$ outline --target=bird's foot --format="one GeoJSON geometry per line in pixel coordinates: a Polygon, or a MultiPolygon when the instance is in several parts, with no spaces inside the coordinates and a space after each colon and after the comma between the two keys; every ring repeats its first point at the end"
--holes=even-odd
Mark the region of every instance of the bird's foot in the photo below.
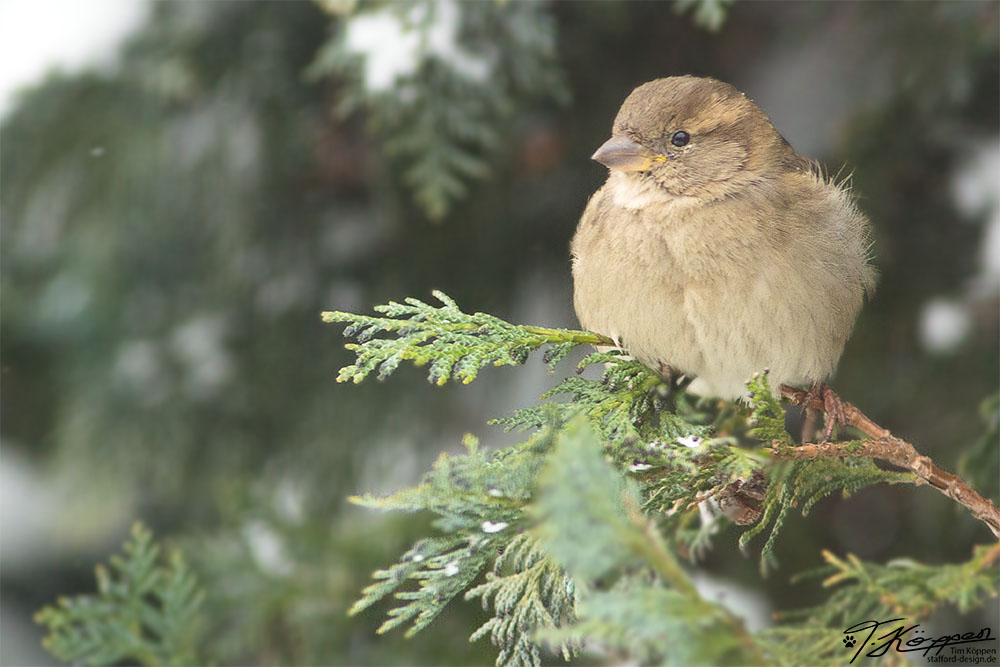
{"type": "MultiPolygon", "coordinates": [[[[835,428],[847,425],[847,419],[843,403],[837,394],[824,383],[814,383],[809,389],[804,404],[807,408],[807,423],[810,421],[808,417],[808,406],[817,399],[822,401],[824,414],[824,428],[821,442],[825,443],[831,440],[835,428]]],[[[803,433],[804,439],[807,433],[803,433]]]]}
{"type": "Polygon", "coordinates": [[[817,432],[817,423],[819,411],[807,406],[803,406],[804,418],[801,430],[801,444],[809,443],[815,436],[817,432]]]}
{"type": "Polygon", "coordinates": [[[665,383],[672,385],[674,377],[672,367],[668,364],[660,361],[659,366],[659,372],[661,377],[665,383]]]}
{"type": "Polygon", "coordinates": [[[659,362],[659,373],[663,381],[667,387],[667,393],[673,393],[684,390],[690,385],[694,378],[693,376],[676,372],[669,363],[659,362]]]}

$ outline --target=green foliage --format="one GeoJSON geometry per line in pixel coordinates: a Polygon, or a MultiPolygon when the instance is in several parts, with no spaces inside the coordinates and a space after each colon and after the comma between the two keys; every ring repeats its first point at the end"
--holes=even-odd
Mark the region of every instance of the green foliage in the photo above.
{"type": "Polygon", "coordinates": [[[755,664],[753,653],[748,654],[741,642],[741,634],[732,630],[731,621],[720,608],[711,608],[707,614],[704,606],[691,604],[691,600],[678,592],[640,578],[635,578],[612,590],[593,593],[578,605],[581,621],[563,629],[540,633],[548,641],[584,641],[614,659],[627,657],[638,664],[676,665],[755,664]]]}
{"type": "Polygon", "coordinates": [[[586,581],[599,579],[611,570],[628,563],[633,553],[632,545],[643,538],[628,513],[636,512],[641,501],[635,483],[623,477],[603,459],[602,446],[587,423],[579,418],[567,425],[539,478],[537,494],[531,509],[544,550],[570,572],[586,581]],[[585,543],[589,548],[581,549],[585,543]]]}
{"type": "Polygon", "coordinates": [[[691,424],[676,413],[663,411],[668,404],[670,387],[659,375],[647,367],[622,355],[617,351],[590,354],[578,365],[578,372],[593,364],[606,364],[600,381],[576,377],[567,378],[543,395],[543,400],[567,394],[569,398],[566,402],[517,410],[511,417],[496,419],[490,423],[503,425],[507,430],[536,428],[545,423],[548,414],[554,409],[560,409],[565,418],[579,411],[585,413],[606,443],[625,448],[639,441],[663,441],[670,442],[682,437],[701,437],[709,432],[708,427],[691,424]]]}
{"type": "Polygon", "coordinates": [[[377,369],[379,379],[384,379],[396,369],[401,361],[409,360],[419,367],[431,362],[428,376],[430,382],[443,386],[450,377],[467,384],[475,379],[480,369],[488,365],[498,366],[523,364],[530,353],[543,345],[551,345],[555,351],[549,358],[551,364],[561,359],[572,346],[584,343],[609,343],[604,337],[586,332],[513,325],[485,313],[466,314],[444,293],[436,290],[432,293],[444,306],[434,307],[413,298],[405,298],[405,305],[394,302],[374,308],[387,317],[363,316],[340,312],[323,312],[322,317],[325,322],[349,322],[343,334],[357,339],[360,343],[344,346],[357,354],[356,364],[341,369],[337,380],[359,382],[377,369]],[[395,332],[399,337],[387,339],[373,337],[380,332],[395,332]]]}
{"type": "MultiPolygon", "coordinates": [[[[576,106],[522,105],[496,123],[497,149],[470,151],[489,162],[496,176],[485,183],[461,175],[462,187],[476,186],[450,225],[427,229],[398,200],[399,173],[412,165],[401,152],[386,168],[358,136],[359,122],[336,123],[329,110],[357,85],[353,69],[321,85],[303,85],[301,74],[330,35],[328,19],[312,3],[157,3],[110,69],[54,73],[13,97],[1,123],[3,332],[3,452],[52,473],[68,498],[58,540],[34,546],[44,557],[6,558],[0,582],[6,610],[42,607],[54,586],[75,586],[79,563],[122,518],[153,511],[210,590],[200,614],[211,623],[198,654],[208,664],[326,664],[339,658],[357,664],[482,664],[490,646],[459,641],[484,619],[455,602],[414,642],[395,631],[371,642],[379,614],[349,617],[344,612],[374,564],[387,566],[430,531],[418,515],[398,513],[378,522],[367,513],[343,512],[343,498],[377,475],[406,475],[408,461],[442,447],[430,433],[450,414],[470,408],[470,391],[416,392],[408,376],[388,385],[346,387],[332,383],[341,355],[316,355],[330,340],[326,327],[304,326],[322,300],[346,310],[414,285],[463,283],[464,298],[480,303],[538,305],[537,275],[550,296],[566,292],[566,245],[570,228],[602,170],[586,158],[606,135],[614,111],[633,84],[665,72],[736,72],[768,65],[733,44],[766,44],[793,55],[837,21],[852,47],[828,63],[841,98],[838,139],[821,144],[831,160],[848,163],[865,208],[878,225],[881,280],[877,305],[865,308],[836,380],[843,396],[919,436],[920,448],[943,453],[945,467],[984,433],[972,414],[982,396],[996,391],[997,327],[977,326],[949,353],[929,353],[899,327],[918,320],[931,295],[960,300],[975,322],[992,322],[994,304],[975,277],[990,209],[956,211],[952,177],[997,125],[997,33],[991,2],[865,3],[852,12],[788,11],[781,3],[735,8],[715,36],[672,14],[674,3],[487,3],[496,7],[462,8],[463,22],[477,12],[537,11],[557,19],[560,58],[577,99],[576,106]],[[289,569],[281,574],[263,564],[246,528],[259,522],[271,528],[289,569]]],[[[745,417],[737,405],[715,410],[681,393],[660,400],[689,423],[712,428],[697,449],[659,442],[676,466],[648,463],[642,439],[613,455],[614,464],[641,487],[644,510],[680,558],[715,542],[713,564],[747,577],[725,515],[704,523],[689,503],[712,492],[719,457],[731,460],[731,484],[771,464],[736,425],[745,417]]],[[[900,513],[890,550],[932,563],[961,560],[975,533],[957,507],[954,512],[900,513]]],[[[795,571],[838,535],[823,521],[787,522],[779,547],[783,568],[795,571]]],[[[996,437],[968,462],[977,490],[996,499],[996,437]]],[[[776,608],[787,608],[787,587],[770,585],[761,594],[776,608]]],[[[513,384],[490,386],[485,400],[508,404],[513,384]]],[[[439,87],[431,74],[414,82],[416,96],[430,101],[421,86],[439,87]]],[[[16,641],[5,641],[0,654],[18,662],[16,641]]],[[[926,491],[924,499],[939,509],[948,502],[926,491]]],[[[515,51],[499,54],[503,63],[521,59],[515,51]]],[[[4,641],[18,621],[4,618],[4,641]]],[[[481,38],[472,51],[502,42],[481,38]]]]}
{"type": "Polygon", "coordinates": [[[1000,458],[997,454],[997,444],[1000,440],[1000,393],[995,393],[982,400],[979,407],[979,414],[983,424],[983,435],[972,444],[963,455],[959,463],[958,475],[987,497],[996,497],[1000,490],[1000,458]]]}
{"type": "MultiPolygon", "coordinates": [[[[816,611],[798,616],[779,628],[751,635],[730,612],[701,598],[673,551],[698,558],[717,531],[717,518],[705,521],[699,506],[712,501],[735,522],[750,526],[738,541],[743,549],[755,535],[770,531],[761,551],[761,570],[775,566],[774,548],[788,513],[797,508],[805,516],[820,499],[839,492],[843,497],[874,484],[913,482],[913,475],[884,470],[862,457],[774,460],[771,455],[788,455],[795,442],[785,428],[785,415],[763,372],[748,381],[749,407],[713,411],[652,371],[615,350],[590,354],[579,366],[605,365],[601,380],[570,377],[542,396],[547,402],[493,423],[534,432],[526,442],[486,454],[469,435],[466,455],[441,457],[419,486],[383,498],[363,497],[354,501],[384,510],[432,512],[438,534],[421,539],[391,568],[379,571],[352,610],[353,614],[392,594],[400,601],[378,631],[382,632],[411,621],[409,635],[427,626],[454,597],[479,598],[493,615],[471,637],[489,636],[499,650],[497,665],[540,665],[544,643],[569,659],[584,649],[642,664],[795,664],[802,656],[789,647],[806,647],[830,656],[841,636],[831,627],[853,615],[887,610],[919,614],[949,600],[968,610],[996,593],[995,577],[969,566],[864,565],[852,557],[843,562],[828,554],[827,585],[847,583],[816,611]]],[[[432,366],[431,379],[439,384],[451,377],[470,382],[482,366],[521,363],[530,351],[548,343],[550,361],[580,343],[607,345],[611,342],[593,334],[509,324],[489,315],[465,315],[449,297],[435,293],[445,306],[436,308],[413,299],[378,307],[383,319],[328,312],[325,320],[348,322],[358,362],[342,370],[340,379],[359,381],[378,368],[382,377],[392,372],[403,358],[432,366]],[[379,331],[397,334],[395,338],[373,338],[379,331]]]]}
{"type": "Polygon", "coordinates": [[[906,617],[912,624],[944,606],[955,606],[962,613],[982,606],[997,596],[1000,589],[1000,569],[995,566],[995,545],[975,547],[973,557],[967,562],[955,564],[929,565],[906,559],[898,559],[883,565],[862,561],[852,554],[842,559],[827,551],[822,552],[826,566],[801,575],[798,580],[823,579],[823,588],[837,588],[822,605],[780,614],[781,624],[760,634],[763,640],[769,642],[783,664],[799,664],[802,655],[816,656],[817,664],[843,664],[843,634],[832,630],[843,630],[865,620],[906,617]]]}
{"type": "MultiPolygon", "coordinates": [[[[718,631],[731,633],[734,620],[721,610],[701,600],[655,529],[640,510],[642,500],[638,483],[625,477],[604,458],[601,442],[583,414],[566,423],[551,421],[526,442],[490,455],[483,454],[472,439],[467,439],[468,453],[457,457],[442,456],[422,484],[389,497],[356,499],[363,504],[382,509],[431,511],[439,517],[434,524],[444,535],[420,540],[391,568],[374,572],[375,583],[365,589],[352,614],[391,594],[404,603],[390,611],[381,633],[413,619],[408,635],[422,629],[465,587],[465,599],[479,597],[495,614],[471,636],[475,640],[488,634],[499,649],[498,664],[537,665],[542,661],[537,637],[543,637],[569,660],[584,640],[604,642],[608,637],[587,630],[594,622],[603,627],[602,594],[595,588],[622,578],[613,595],[640,594],[649,584],[636,574],[653,571],[658,586],[670,584],[677,589],[664,595],[684,597],[685,614],[677,618],[672,605],[634,631],[644,636],[643,650],[652,650],[662,624],[671,619],[673,633],[718,631]],[[485,582],[472,588],[470,584],[491,560],[493,564],[485,582]],[[578,607],[578,601],[594,594],[597,602],[578,607]],[[402,590],[408,582],[415,582],[415,590],[402,590]]],[[[715,642],[708,656],[726,655],[735,647],[715,642]]]]}
{"type": "Polygon", "coordinates": [[[753,437],[763,442],[768,443],[777,448],[790,445],[794,442],[792,437],[785,428],[785,414],[784,410],[772,391],[767,378],[768,372],[764,371],[755,375],[748,383],[749,396],[752,405],[751,422],[754,427],[753,437]]]}
{"type": "Polygon", "coordinates": [[[702,599],[668,550],[655,524],[640,511],[640,494],[635,483],[622,477],[604,458],[602,445],[591,428],[578,420],[567,425],[539,481],[538,496],[532,507],[539,521],[537,530],[548,553],[581,582],[576,621],[556,630],[543,630],[541,636],[551,641],[576,642],[646,664],[743,664],[754,662],[755,651],[740,622],[723,609],[702,599]]]}
{"type": "Polygon", "coordinates": [[[679,14],[692,10],[692,21],[697,25],[712,32],[718,31],[725,21],[728,11],[734,0],[675,0],[675,9],[679,14]]]}
{"type": "Polygon", "coordinates": [[[828,603],[819,617],[832,621],[837,619],[864,618],[864,613],[875,614],[872,618],[891,613],[904,613],[917,617],[925,617],[937,608],[945,604],[954,605],[962,612],[966,612],[985,603],[988,599],[997,597],[997,589],[1000,584],[1000,569],[992,566],[990,552],[996,545],[978,546],[972,559],[961,564],[927,565],[908,559],[899,559],[884,565],[864,562],[850,554],[843,560],[825,550],[822,555],[829,565],[829,574],[823,583],[826,588],[842,584],[835,604],[828,603]]]}
{"type": "Polygon", "coordinates": [[[438,517],[433,524],[445,535],[419,541],[392,568],[375,572],[376,583],[365,589],[362,596],[349,613],[358,613],[389,594],[406,603],[391,610],[388,619],[378,630],[383,632],[414,619],[407,634],[413,634],[427,625],[453,597],[465,591],[488,563],[498,567],[495,561],[499,549],[524,528],[523,507],[531,492],[535,476],[554,435],[545,429],[523,444],[489,455],[481,452],[474,438],[466,438],[467,454],[460,456],[442,455],[421,485],[386,498],[354,498],[356,503],[385,510],[430,511],[438,517]],[[412,581],[416,581],[416,590],[397,590],[412,581]]]}
{"type": "Polygon", "coordinates": [[[442,219],[456,201],[467,195],[469,181],[482,179],[490,173],[492,160],[505,144],[500,128],[516,104],[532,98],[566,100],[563,78],[556,64],[555,26],[547,8],[540,3],[440,2],[433,0],[409,0],[401,2],[366,3],[338,19],[334,36],[322,47],[308,71],[313,78],[333,74],[345,77],[339,108],[343,115],[363,107],[368,113],[369,125],[390,155],[396,156],[404,166],[403,178],[430,219],[442,219]],[[384,40],[394,40],[392,48],[406,55],[388,59],[382,53],[384,40]]]}
{"type": "Polygon", "coordinates": [[[762,507],[760,520],[740,537],[740,548],[745,548],[754,537],[770,527],[767,539],[761,551],[761,572],[777,565],[773,550],[786,518],[792,509],[801,507],[801,512],[804,517],[817,501],[839,491],[844,498],[863,488],[880,483],[914,482],[913,474],[881,469],[869,459],[858,458],[845,460],[833,459],[812,459],[800,461],[785,461],[768,467],[770,485],[762,507]]]}
{"type": "MultiPolygon", "coordinates": [[[[481,598],[485,610],[493,608],[495,616],[485,623],[469,638],[473,642],[489,633],[491,640],[499,649],[497,665],[536,665],[541,663],[541,653],[538,645],[533,639],[537,633],[552,630],[573,621],[575,617],[575,580],[538,548],[538,540],[522,532],[513,538],[496,559],[493,571],[488,573],[486,582],[469,590],[464,599],[481,598]]],[[[568,640],[559,643],[559,651],[564,659],[568,660],[578,652],[579,643],[568,640]]]]}
{"type": "MultiPolygon", "coordinates": [[[[800,508],[804,517],[818,501],[839,491],[844,498],[859,490],[880,483],[914,483],[914,474],[881,469],[871,459],[858,457],[845,459],[821,458],[779,462],[768,467],[770,482],[761,510],[761,519],[740,537],[740,548],[746,548],[752,538],[770,527],[768,537],[761,551],[761,570],[777,566],[773,551],[785,519],[793,508],[800,508]]],[[[781,453],[794,442],[784,426],[784,411],[771,390],[765,372],[755,376],[749,383],[754,436],[770,444],[776,453],[781,453]]]]}
{"type": "Polygon", "coordinates": [[[98,594],[59,599],[58,606],[48,606],[36,613],[36,621],[47,628],[48,634],[44,640],[44,646],[62,661],[88,665],[113,665],[127,660],[146,665],[190,665],[199,663],[194,652],[199,608],[204,596],[180,552],[173,552],[166,563],[160,560],[160,548],[154,543],[151,532],[138,523],[132,529],[131,537],[124,545],[124,554],[111,557],[111,571],[100,565],[96,568],[98,594]]]}
{"type": "Polygon", "coordinates": [[[914,483],[914,474],[881,469],[867,458],[843,459],[812,459],[800,461],[786,461],[769,467],[770,483],[762,509],[761,519],[740,537],[740,547],[746,547],[752,538],[770,527],[768,537],[761,551],[761,568],[766,571],[768,567],[777,566],[773,550],[786,518],[791,510],[800,507],[803,517],[821,499],[839,491],[844,498],[863,488],[881,483],[914,483]]]}

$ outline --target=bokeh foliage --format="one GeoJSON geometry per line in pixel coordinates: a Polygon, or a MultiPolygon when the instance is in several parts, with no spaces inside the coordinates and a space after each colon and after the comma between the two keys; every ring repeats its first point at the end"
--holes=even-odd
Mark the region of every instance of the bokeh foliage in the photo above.
{"type": "MultiPolygon", "coordinates": [[[[980,141],[992,139],[999,124],[995,3],[735,3],[717,32],[708,32],[668,4],[610,3],[483,4],[482,12],[531,11],[547,20],[556,49],[543,68],[561,80],[569,100],[504,87],[506,114],[482,116],[504,140],[465,147],[492,175],[464,180],[439,223],[428,224],[400,155],[386,156],[365,125],[380,112],[363,104],[347,117],[333,115],[354,85],[347,72],[317,79],[306,74],[345,21],[307,3],[157,3],[150,23],[129,43],[116,70],[52,76],[22,96],[0,127],[2,320],[3,448],[23,455],[73,491],[74,534],[96,536],[99,553],[110,553],[135,517],[182,547],[206,589],[203,657],[221,663],[482,663],[493,659],[487,646],[453,641],[487,621],[464,602],[411,641],[392,633],[374,640],[379,615],[345,616],[374,563],[390,563],[427,530],[420,520],[376,520],[344,505],[347,495],[407,487],[466,429],[482,434],[486,447],[501,435],[481,424],[549,388],[508,379],[515,371],[488,371],[474,386],[431,390],[419,372],[401,368],[391,384],[344,387],[333,380],[347,359],[336,332],[318,322],[322,309],[363,311],[370,304],[440,288],[471,309],[552,327],[572,327],[566,245],[585,202],[604,175],[587,157],[606,137],[614,112],[632,86],[661,75],[686,72],[717,76],[747,90],[773,53],[801,54],[806,40],[840,24],[855,40],[841,61],[846,91],[860,91],[844,108],[826,163],[853,171],[854,188],[875,223],[882,282],[847,349],[836,384],[840,393],[953,471],[966,445],[983,439],[977,406],[996,389],[998,354],[995,294],[970,299],[974,327],[960,348],[940,356],[923,349],[916,332],[922,306],[931,295],[962,298],[977,273],[983,226],[955,209],[949,179],[980,141]],[[547,295],[542,317],[512,317],[547,295]],[[127,520],[109,526],[107,507],[115,507],[127,520]]],[[[880,563],[901,555],[927,562],[962,562],[980,527],[930,493],[915,499],[890,489],[864,492],[860,502],[821,502],[806,521],[790,519],[775,550],[785,572],[818,566],[819,547],[880,563]],[[882,527],[865,527],[870,507],[887,508],[882,527]]],[[[93,589],[88,571],[68,554],[1,576],[5,597],[36,609],[60,595],[93,589]]],[[[810,594],[775,577],[759,585],[755,564],[718,537],[704,569],[758,586],[781,609],[808,603],[810,594]]],[[[985,465],[996,464],[995,448],[978,448],[985,465]]],[[[460,5],[473,24],[480,4],[460,5]]]]}

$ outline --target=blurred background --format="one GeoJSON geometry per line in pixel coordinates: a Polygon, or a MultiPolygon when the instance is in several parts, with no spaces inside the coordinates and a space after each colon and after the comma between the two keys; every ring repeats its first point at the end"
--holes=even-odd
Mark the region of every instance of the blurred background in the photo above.
{"type": "MultiPolygon", "coordinates": [[[[30,615],[55,597],[94,590],[93,565],[118,548],[131,522],[141,518],[168,546],[183,548],[207,589],[200,648],[206,661],[224,664],[491,664],[493,647],[464,640],[486,618],[475,603],[455,602],[439,621],[413,639],[374,635],[384,606],[350,619],[345,613],[375,568],[387,565],[429,528],[421,517],[385,517],[347,505],[347,495],[413,485],[441,450],[457,451],[462,433],[473,431],[490,447],[512,439],[484,421],[530,403],[573,369],[568,360],[550,377],[541,362],[486,372],[471,386],[432,387],[421,370],[402,368],[386,383],[338,386],[335,371],[351,361],[338,326],[320,324],[322,309],[369,312],[372,305],[442,289],[467,309],[519,322],[575,328],[567,246],[587,199],[607,173],[588,156],[607,138],[616,109],[633,87],[655,77],[688,73],[725,79],[756,99],[795,148],[852,179],[855,194],[874,223],[880,288],[863,312],[833,384],[840,394],[950,471],[961,470],[985,494],[997,499],[1000,473],[995,427],[1000,344],[1000,148],[997,2],[884,3],[680,2],[325,2],[153,3],[104,0],[83,4],[7,0],[0,7],[0,135],[2,459],[0,463],[0,663],[50,664],[30,615]]],[[[815,586],[789,584],[790,575],[818,565],[822,548],[881,562],[905,555],[930,563],[963,561],[990,533],[963,510],[926,487],[869,489],[848,500],[826,500],[806,518],[789,518],[776,552],[783,569],[760,581],[756,560],[738,553],[734,527],[722,534],[700,572],[721,595],[751,600],[757,628],[770,622],[768,612],[816,602],[815,586]]],[[[997,627],[996,609],[982,613],[997,627]]]]}

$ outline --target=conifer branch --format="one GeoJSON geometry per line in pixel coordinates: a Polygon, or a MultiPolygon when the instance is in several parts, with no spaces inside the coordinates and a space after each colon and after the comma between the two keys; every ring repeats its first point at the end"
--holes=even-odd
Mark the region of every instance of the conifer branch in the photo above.
{"type": "Polygon", "coordinates": [[[825,550],[820,553],[827,565],[795,576],[792,581],[819,580],[824,589],[833,589],[823,604],[774,614],[780,625],[759,632],[755,637],[769,646],[779,664],[800,665],[804,654],[812,657],[815,664],[844,664],[842,636],[830,630],[854,625],[860,619],[883,619],[895,615],[915,620],[927,617],[942,607],[952,607],[964,614],[996,599],[1000,578],[1000,570],[991,566],[990,557],[1000,549],[1000,544],[974,546],[972,558],[962,563],[929,565],[910,558],[898,558],[884,564],[866,562],[849,553],[842,557],[825,550]]]}
{"type": "Polygon", "coordinates": [[[48,633],[42,644],[54,655],[67,663],[93,665],[129,664],[156,665],[179,665],[202,664],[195,652],[200,617],[198,613],[204,598],[200,585],[180,552],[173,552],[164,558],[150,531],[136,522],[121,554],[110,557],[110,566],[96,566],[97,593],[60,598],[57,605],[44,607],[35,616],[35,621],[46,627],[48,633]]]}
{"type": "MultiPolygon", "coordinates": [[[[643,539],[638,546],[650,567],[687,599],[693,608],[702,608],[705,616],[709,617],[718,612],[713,605],[702,597],[690,579],[685,573],[665,542],[654,521],[644,515],[638,506],[625,502],[625,509],[628,517],[639,529],[643,539]]],[[[728,613],[720,616],[742,648],[746,657],[752,660],[751,665],[766,664],[761,648],[749,633],[740,617],[728,613]]]]}
{"type": "MultiPolygon", "coordinates": [[[[780,447],[775,449],[774,456],[779,459],[865,457],[882,460],[912,472],[919,480],[930,485],[968,509],[974,517],[985,523],[996,537],[1000,540],[1000,511],[991,500],[984,498],[960,478],[937,467],[929,457],[921,455],[912,444],[895,436],[889,431],[878,425],[852,404],[843,401],[844,413],[848,424],[869,437],[859,442],[806,444],[791,449],[780,447]]],[[[796,405],[804,405],[810,400],[807,391],[782,385],[781,390],[784,399],[796,405]]],[[[814,397],[806,407],[823,411],[823,401],[814,397]]]]}
{"type": "MultiPolygon", "coordinates": [[[[433,0],[407,0],[385,3],[319,2],[330,13],[339,14],[340,29],[323,45],[305,74],[315,80],[333,75],[339,83],[337,111],[344,116],[363,109],[368,117],[368,129],[381,141],[383,154],[402,170],[402,179],[430,220],[440,220],[469,193],[472,183],[483,180],[503,153],[510,150],[509,118],[513,109],[528,102],[567,101],[567,88],[556,59],[556,25],[546,8],[535,3],[440,3],[433,0]],[[375,22],[385,30],[406,37],[409,67],[384,67],[378,53],[385,47],[358,35],[372,33],[361,26],[375,22]],[[450,29],[455,31],[445,54],[439,44],[450,29]],[[489,33],[489,41],[474,37],[489,33]]],[[[714,21],[723,11],[697,6],[695,16],[714,21]]]]}
{"type": "Polygon", "coordinates": [[[518,365],[524,363],[531,352],[548,344],[545,359],[551,368],[578,344],[615,345],[610,338],[590,332],[511,324],[486,313],[467,314],[461,311],[455,302],[441,291],[434,290],[432,294],[444,305],[435,307],[414,298],[406,298],[404,305],[393,301],[373,308],[386,317],[371,317],[336,311],[322,312],[321,319],[327,323],[348,322],[344,336],[357,338],[358,343],[344,345],[358,356],[355,364],[340,369],[337,381],[358,383],[377,369],[378,379],[384,379],[396,369],[401,361],[409,360],[419,367],[431,362],[427,380],[441,386],[451,378],[467,384],[474,380],[480,369],[486,366],[518,365]],[[374,338],[381,332],[392,332],[397,338],[374,338]]]}
{"type": "MultiPolygon", "coordinates": [[[[905,567],[828,559],[827,584],[838,588],[823,605],[788,616],[792,623],[752,636],[739,619],[701,597],[674,554],[696,554],[707,546],[715,529],[696,503],[711,496],[724,516],[747,528],[738,541],[742,549],[758,534],[768,535],[760,553],[762,571],[775,564],[774,547],[786,518],[796,509],[805,516],[818,501],[837,492],[845,496],[877,483],[929,483],[967,507],[991,526],[992,504],[846,403],[847,422],[868,436],[862,441],[797,446],[785,427],[785,409],[762,372],[747,382],[750,413],[741,405],[728,409],[690,400],[653,370],[613,350],[589,354],[578,366],[604,365],[601,380],[568,377],[542,396],[543,403],[493,422],[534,432],[526,442],[491,452],[482,451],[470,436],[465,456],[442,456],[419,485],[384,498],[361,497],[354,502],[381,509],[434,513],[436,535],[419,540],[393,567],[376,571],[352,614],[390,596],[398,601],[379,631],[407,624],[409,636],[430,624],[449,600],[478,597],[493,615],[472,637],[488,636],[499,649],[497,665],[541,665],[543,643],[570,658],[582,647],[619,652],[623,658],[659,665],[668,645],[679,664],[798,664],[802,654],[830,656],[843,645],[831,640],[830,628],[887,607],[893,590],[892,610],[919,615],[945,602],[971,609],[997,593],[997,575],[982,570],[1000,556],[1000,548],[978,550],[973,565],[905,567]],[[882,459],[906,471],[880,468],[872,459],[882,459]],[[770,444],[765,451],[744,441],[770,444]],[[486,583],[475,583],[486,570],[486,583]]],[[[340,370],[339,381],[359,382],[372,373],[385,378],[404,360],[428,367],[431,382],[471,382],[485,365],[517,365],[542,346],[550,368],[579,344],[614,347],[612,340],[595,333],[513,324],[484,313],[466,314],[445,294],[435,291],[440,307],[412,299],[376,307],[379,317],[329,311],[322,319],[346,324],[356,362],[340,370]]],[[[781,387],[784,401],[823,408],[804,391],[781,387]]]]}

